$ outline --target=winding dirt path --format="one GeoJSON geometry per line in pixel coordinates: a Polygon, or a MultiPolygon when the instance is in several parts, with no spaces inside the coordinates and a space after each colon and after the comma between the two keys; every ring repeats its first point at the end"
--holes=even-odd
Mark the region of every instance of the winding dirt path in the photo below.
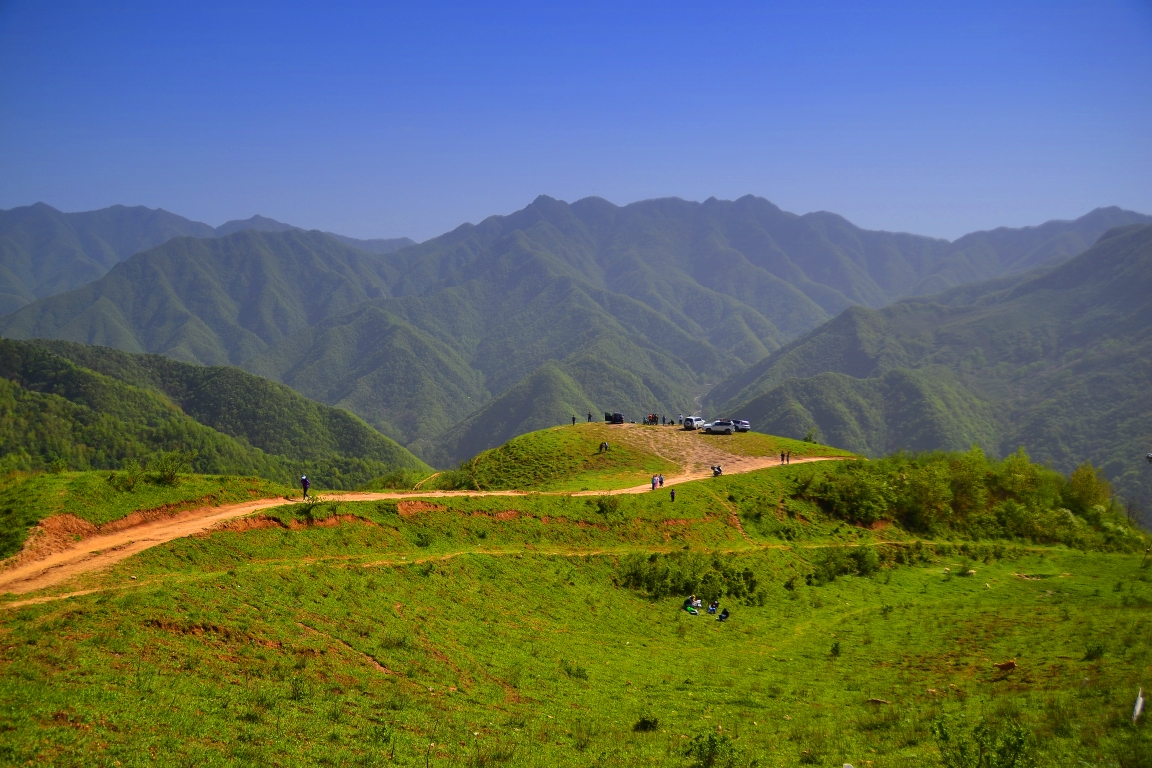
{"type": "MultiPolygon", "coordinates": [[[[58,585],[78,575],[106,568],[144,550],[175,539],[207,532],[230,520],[267,509],[300,502],[277,497],[222,506],[197,508],[131,525],[112,523],[76,541],[58,540],[40,557],[26,551],[9,559],[6,568],[0,572],[0,593],[24,594],[58,585]]],[[[724,450],[721,443],[709,444],[692,435],[671,429],[658,436],[645,428],[628,437],[638,438],[651,451],[688,469],[683,473],[665,478],[665,487],[711,477],[711,464],[721,464],[725,474],[738,474],[780,465],[779,458],[739,456],[724,450]]],[[[464,496],[527,496],[527,491],[410,491],[371,493],[338,493],[325,496],[337,501],[365,501],[464,496]]],[[[608,491],[550,492],[546,495],[594,495],[637,494],[651,491],[650,483],[608,491]]],[[[794,463],[833,460],[841,457],[796,457],[794,463]]]]}

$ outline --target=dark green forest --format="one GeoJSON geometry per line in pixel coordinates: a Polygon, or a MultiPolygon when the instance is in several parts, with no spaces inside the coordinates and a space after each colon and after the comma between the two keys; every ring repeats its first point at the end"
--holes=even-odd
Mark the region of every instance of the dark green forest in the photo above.
{"type": "Polygon", "coordinates": [[[0,339],[0,467],[4,470],[120,469],[127,460],[147,465],[166,452],[179,451],[195,453],[190,468],[202,473],[252,475],[287,483],[306,472],[320,488],[353,488],[394,469],[428,469],[418,459],[352,415],[305,399],[286,387],[231,369],[187,365],[156,356],[139,356],[98,348],[52,343],[55,348],[102,369],[101,373],[34,344],[0,339]]]}

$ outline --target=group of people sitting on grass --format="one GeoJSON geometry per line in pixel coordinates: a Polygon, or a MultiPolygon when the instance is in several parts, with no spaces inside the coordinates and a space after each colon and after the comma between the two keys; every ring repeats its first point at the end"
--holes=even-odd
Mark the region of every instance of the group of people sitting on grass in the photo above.
{"type": "MultiPolygon", "coordinates": [[[[684,600],[684,610],[691,615],[699,615],[699,609],[703,607],[702,602],[694,593],[684,600]]],[[[715,615],[719,609],[719,600],[713,600],[707,608],[708,615],[715,615]]],[[[729,610],[726,608],[718,614],[717,621],[727,621],[730,615],[729,610]]]]}

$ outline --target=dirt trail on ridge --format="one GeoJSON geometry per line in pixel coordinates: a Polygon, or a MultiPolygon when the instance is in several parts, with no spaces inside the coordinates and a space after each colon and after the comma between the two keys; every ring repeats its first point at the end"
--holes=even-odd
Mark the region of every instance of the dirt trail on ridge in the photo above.
{"type": "MultiPolygon", "coordinates": [[[[204,533],[236,518],[300,501],[278,497],[227,505],[190,509],[179,513],[126,526],[120,520],[98,528],[73,518],[91,533],[75,540],[76,534],[58,533],[50,542],[45,542],[47,526],[42,522],[38,536],[29,536],[29,541],[37,540],[37,551],[26,550],[0,564],[0,593],[24,594],[58,585],[78,575],[107,568],[137,553],[172,540],[204,533]]],[[[685,469],[681,474],[665,477],[665,487],[710,477],[712,464],[721,464],[725,475],[738,474],[780,465],[779,457],[739,456],[724,449],[720,441],[702,440],[700,435],[676,429],[624,425],[632,431],[622,442],[637,444],[685,469]]],[[[526,496],[528,491],[507,490],[503,491],[407,491],[368,493],[353,492],[325,494],[325,498],[337,501],[365,501],[464,496],[526,496]]],[[[608,491],[544,492],[548,495],[596,495],[637,494],[651,491],[650,483],[608,491]]],[[[844,457],[797,457],[793,463],[833,460],[844,457]]]]}

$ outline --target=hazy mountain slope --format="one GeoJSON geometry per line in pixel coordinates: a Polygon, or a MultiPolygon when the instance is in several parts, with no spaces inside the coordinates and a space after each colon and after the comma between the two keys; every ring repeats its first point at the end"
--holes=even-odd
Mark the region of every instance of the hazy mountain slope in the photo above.
{"type": "Polygon", "coordinates": [[[425,468],[413,455],[348,412],[309,400],[287,386],[229,367],[191,365],[153,354],[142,355],[61,341],[34,340],[32,344],[83,367],[132,385],[157,392],[198,422],[268,453],[303,462],[322,462],[339,456],[365,459],[395,467],[425,468]]]}
{"type": "Polygon", "coordinates": [[[155,352],[186,361],[208,364],[239,363],[289,335],[387,290],[387,265],[378,257],[349,247],[321,233],[295,230],[281,233],[265,233],[247,230],[219,239],[178,238],[117,264],[105,277],[74,291],[43,299],[0,320],[0,333],[11,338],[55,338],[140,352],[155,352]]]}
{"type": "Polygon", "coordinates": [[[386,254],[418,243],[408,237],[390,238],[359,239],[333,233],[325,232],[331,236],[344,243],[368,252],[378,254],[386,254]]]}
{"type": "Polygon", "coordinates": [[[549,361],[444,434],[414,445],[436,465],[448,466],[523,433],[555,425],[575,415],[583,421],[588,411],[603,419],[597,404],[588,399],[583,390],[558,363],[549,361]]]}
{"type": "MultiPolygon", "coordinates": [[[[234,220],[215,228],[159,209],[120,205],[88,212],[64,213],[43,203],[0,211],[0,315],[10,313],[37,299],[72,290],[101,277],[116,264],[133,255],[179,237],[220,237],[244,230],[283,232],[299,228],[258,215],[245,220],[234,220]]],[[[408,238],[361,240],[333,234],[344,244],[375,254],[388,253],[415,243],[408,238]]]]}
{"type": "Polygon", "coordinates": [[[1096,242],[1103,234],[1114,227],[1137,224],[1152,224],[1152,217],[1113,207],[1096,209],[1074,221],[1050,221],[1035,227],[1005,228],[967,234],[953,242],[949,256],[916,284],[908,295],[932,294],[957,285],[985,280],[1005,274],[1023,271],[1079,254],[1096,242]]]}
{"type": "Polygon", "coordinates": [[[1036,457],[1066,471],[1090,457],[1128,493],[1152,500],[1152,477],[1142,460],[1152,443],[1152,407],[1145,393],[1152,378],[1152,226],[1128,226],[1109,231],[1090,250],[1053,268],[1045,268],[1015,280],[1002,280],[945,293],[939,301],[905,301],[882,310],[852,309],[717,387],[708,397],[709,408],[733,414],[752,413],[765,425],[790,425],[783,433],[795,435],[817,425],[826,438],[843,435],[845,447],[876,453],[895,448],[952,447],[971,436],[995,452],[1007,452],[1022,444],[1036,457]],[[908,406],[893,411],[879,406],[890,399],[891,376],[914,374],[919,380],[917,399],[939,401],[929,420],[937,425],[927,431],[902,424],[908,406]],[[837,416],[854,407],[854,419],[869,421],[852,441],[853,427],[837,416]]]}
{"type": "Polygon", "coordinates": [[[7,314],[39,298],[70,290],[100,277],[115,264],[132,254],[179,236],[212,236],[212,228],[164,211],[137,207],[114,206],[103,210],[79,213],[64,213],[42,203],[0,212],[0,314],[7,314]]]}
{"type": "MultiPolygon", "coordinates": [[[[301,228],[259,215],[255,215],[247,219],[230,221],[215,228],[214,233],[218,238],[248,229],[265,232],[285,232],[294,230],[305,231],[301,228]]],[[[393,238],[382,238],[363,240],[329,232],[324,233],[348,245],[375,254],[389,253],[417,243],[408,237],[393,238]]]]}

